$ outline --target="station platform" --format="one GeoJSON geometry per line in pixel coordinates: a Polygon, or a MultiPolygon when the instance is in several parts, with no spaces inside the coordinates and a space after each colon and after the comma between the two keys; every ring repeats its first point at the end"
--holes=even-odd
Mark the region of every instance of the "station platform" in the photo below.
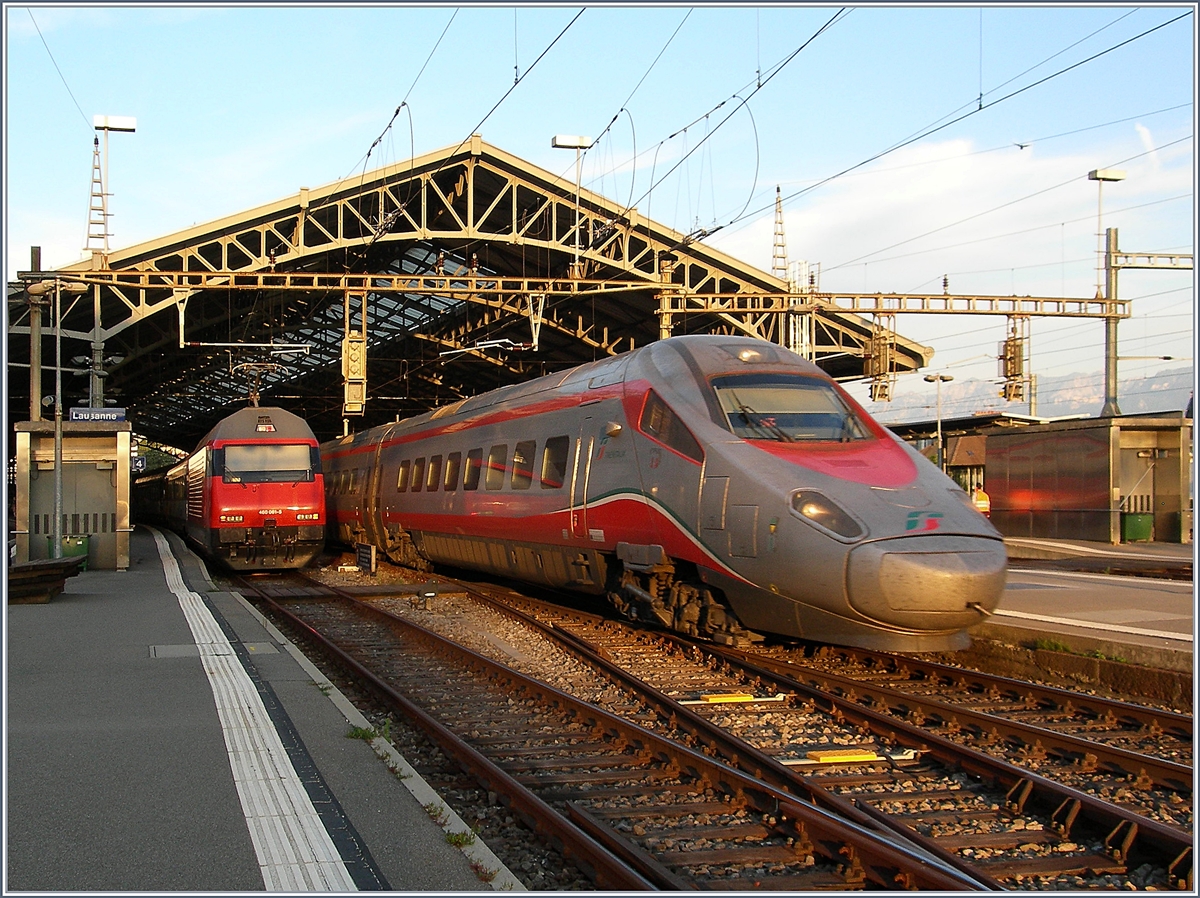
{"type": "Polygon", "coordinates": [[[1157,542],[1134,542],[1115,544],[1079,540],[1006,537],[1004,541],[1010,560],[1034,560],[1071,561],[1078,565],[1089,565],[1093,562],[1116,566],[1118,573],[1121,565],[1158,565],[1171,570],[1190,570],[1196,547],[1192,544],[1157,542]]]}
{"type": "Polygon", "coordinates": [[[1036,676],[1038,668],[1127,694],[1190,705],[1193,688],[1195,593],[1192,577],[1194,545],[1173,543],[1133,543],[1116,545],[1074,540],[1010,538],[1004,539],[1010,557],[1006,591],[993,615],[970,630],[974,643],[968,653],[995,670],[1009,662],[995,655],[1004,645],[1020,647],[1011,660],[1013,676],[1036,676]]]}
{"type": "Polygon", "coordinates": [[[66,589],[49,603],[7,606],[6,744],[7,852],[4,891],[336,891],[380,890],[456,892],[524,889],[479,839],[462,849],[450,843],[448,833],[470,831],[388,743],[346,737],[367,722],[303,655],[238,594],[216,591],[196,558],[174,537],[139,527],[132,535],[128,571],[86,571],[68,579],[66,589]],[[439,824],[424,808],[435,805],[445,811],[439,824]],[[474,870],[495,874],[483,882],[474,870]]]}

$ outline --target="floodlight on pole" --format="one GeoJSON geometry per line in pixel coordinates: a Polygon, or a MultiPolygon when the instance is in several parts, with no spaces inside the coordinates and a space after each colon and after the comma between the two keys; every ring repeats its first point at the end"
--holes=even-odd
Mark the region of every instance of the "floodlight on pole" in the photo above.
{"type": "Polygon", "coordinates": [[[1102,278],[1104,251],[1104,231],[1102,225],[1102,205],[1103,183],[1123,181],[1126,177],[1126,171],[1117,169],[1098,169],[1088,172],[1088,179],[1098,182],[1098,205],[1097,224],[1098,246],[1097,289],[1098,294],[1102,287],[1102,278]]]}
{"type": "MultiPolygon", "coordinates": [[[[1103,183],[1125,180],[1126,171],[1114,169],[1097,169],[1088,172],[1088,179],[1098,182],[1098,221],[1099,255],[1097,273],[1097,298],[1101,296],[1101,277],[1103,273],[1103,298],[1111,304],[1117,299],[1116,270],[1112,265],[1112,255],[1117,251],[1116,229],[1104,230],[1102,226],[1102,207],[1103,183]]],[[[1105,399],[1100,417],[1113,417],[1121,414],[1117,400],[1118,384],[1118,317],[1111,315],[1105,319],[1105,399]]]]}
{"type": "Polygon", "coordinates": [[[945,469],[943,447],[942,418],[941,387],[942,383],[953,381],[954,376],[946,374],[929,374],[924,377],[925,382],[936,383],[936,421],[937,435],[936,439],[937,455],[937,465],[944,473],[945,469]]]}
{"type": "Polygon", "coordinates": [[[581,181],[581,151],[589,149],[592,145],[592,141],[589,137],[574,135],[554,135],[551,144],[552,148],[559,148],[574,149],[576,153],[576,175],[574,264],[572,268],[573,276],[578,276],[578,272],[580,248],[580,203],[581,181]]]}

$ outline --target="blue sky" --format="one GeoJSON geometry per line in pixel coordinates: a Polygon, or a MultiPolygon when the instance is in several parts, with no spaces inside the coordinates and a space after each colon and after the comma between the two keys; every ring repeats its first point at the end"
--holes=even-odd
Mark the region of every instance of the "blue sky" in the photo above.
{"type": "MultiPolygon", "coordinates": [[[[574,153],[550,147],[552,134],[603,135],[582,163],[585,184],[683,232],[713,230],[708,243],[765,269],[771,269],[776,185],[784,194],[788,259],[819,266],[821,288],[838,291],[941,292],[944,275],[952,292],[1088,297],[1096,294],[1097,188],[1086,172],[1107,166],[1125,170],[1127,179],[1104,189],[1104,227],[1118,227],[1122,251],[1194,252],[1196,18],[1191,5],[1019,7],[881,6],[839,7],[391,6],[25,6],[5,4],[5,275],[29,267],[29,245],[41,245],[46,268],[79,259],[87,232],[94,114],[135,116],[138,132],[111,136],[109,172],[114,248],[132,245],[405,158],[455,145],[477,127],[487,142],[573,179],[574,153]],[[955,122],[890,152],[893,147],[955,118],[955,122]]],[[[1188,361],[1123,360],[1122,377],[1190,365],[1194,342],[1194,272],[1122,272],[1118,295],[1134,301],[1134,317],[1121,323],[1121,356],[1171,355],[1188,361]]],[[[899,333],[935,348],[933,368],[963,379],[994,377],[1004,318],[900,316],[899,333]]],[[[1033,320],[1032,367],[1043,376],[1103,368],[1102,322],[1033,320]]],[[[898,383],[896,393],[929,391],[918,375],[898,383]]]]}

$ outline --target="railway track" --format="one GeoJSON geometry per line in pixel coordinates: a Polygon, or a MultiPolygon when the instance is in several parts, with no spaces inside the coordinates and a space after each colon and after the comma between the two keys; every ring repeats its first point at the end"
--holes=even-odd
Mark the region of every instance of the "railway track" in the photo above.
{"type": "MultiPolygon", "coordinates": [[[[570,691],[585,683],[586,700],[678,739],[867,829],[891,830],[980,884],[1000,888],[1085,885],[1126,888],[1141,885],[1191,886],[1191,837],[1187,833],[967,749],[915,725],[899,721],[792,679],[772,681],[774,674],[733,652],[654,639],[625,626],[509,595],[526,612],[538,613],[612,682],[620,683],[623,695],[615,696],[585,672],[562,684],[570,691]]],[[[687,858],[701,857],[689,842],[625,819],[618,823],[665,858],[667,870],[683,856],[661,846],[688,844],[687,858]]],[[[497,626],[475,627],[483,647],[510,664],[524,654],[496,636],[497,626]]],[[[857,876],[810,874],[807,885],[790,884],[783,873],[783,888],[849,887],[857,876]]],[[[402,613],[416,604],[406,599],[380,599],[373,603],[402,613]]],[[[746,881],[729,875],[749,868],[730,864],[716,888],[746,881]]],[[[619,805],[592,816],[622,815],[619,805]]],[[[692,828],[699,844],[705,844],[702,825],[692,828]]],[[[438,614],[423,614],[430,623],[438,614]]]]}
{"type": "Polygon", "coordinates": [[[700,752],[465,648],[381,608],[324,588],[288,586],[273,588],[258,582],[254,590],[276,615],[367,684],[378,696],[434,737],[441,748],[587,871],[599,888],[763,888],[794,890],[877,888],[973,889],[983,885],[906,842],[815,807],[700,752]]]}
{"type": "MultiPolygon", "coordinates": [[[[1146,806],[1122,807],[955,744],[931,732],[846,703],[847,696],[809,688],[788,678],[772,681],[770,672],[746,662],[747,654],[705,645],[686,645],[673,636],[652,640],[624,625],[520,597],[507,596],[508,602],[538,613],[556,630],[569,630],[619,669],[638,673],[665,694],[690,700],[720,725],[766,747],[780,764],[808,772],[794,789],[820,804],[825,802],[813,786],[854,795],[854,806],[892,829],[931,836],[925,847],[993,877],[1007,887],[1047,881],[1129,888],[1152,880],[1182,888],[1191,886],[1191,834],[1145,817],[1146,806]],[[810,716],[815,708],[823,708],[837,726],[818,725],[819,734],[795,718],[810,716]],[[716,656],[729,674],[725,683],[713,671],[716,656]],[[708,698],[758,699],[728,702],[696,698],[708,689],[708,698]],[[909,745],[899,751],[880,749],[882,743],[909,745]],[[855,764],[855,755],[875,755],[873,761],[855,764]],[[776,700],[792,689],[790,705],[776,700]],[[964,788],[963,771],[974,772],[964,788]]],[[[759,777],[772,760],[710,738],[708,748],[747,763],[759,777]]],[[[1167,765],[1168,776],[1179,789],[1165,788],[1166,803],[1186,804],[1190,795],[1190,769],[1167,765]]],[[[1127,791],[1130,795],[1146,787],[1145,772],[1140,768],[1127,791]]],[[[675,726],[684,712],[659,702],[659,716],[670,715],[675,726]]],[[[1103,770],[1080,774],[1092,786],[1103,770]]]]}
{"type": "MultiPolygon", "coordinates": [[[[1099,787],[1110,792],[1132,782],[1140,792],[1156,789],[1188,796],[1193,790],[1193,717],[1183,714],[964,669],[911,657],[826,646],[813,652],[785,647],[744,657],[829,692],[895,714],[968,745],[999,747],[1013,763],[1035,764],[1054,778],[1070,780],[1078,770],[1097,783],[1096,773],[1108,773],[1110,782],[1099,787]]],[[[1173,817],[1166,821],[1191,828],[1191,820],[1173,817]]]]}

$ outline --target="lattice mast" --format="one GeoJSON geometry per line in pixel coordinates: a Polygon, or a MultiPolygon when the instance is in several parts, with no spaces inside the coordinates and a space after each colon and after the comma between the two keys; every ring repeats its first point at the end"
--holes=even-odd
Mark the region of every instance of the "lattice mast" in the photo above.
{"type": "Polygon", "coordinates": [[[108,222],[107,195],[104,185],[101,162],[100,141],[96,136],[94,144],[91,191],[88,225],[85,252],[99,252],[107,255],[109,251],[108,239],[111,235],[108,229],[108,222]]]}
{"type": "Polygon", "coordinates": [[[775,214],[774,237],[772,264],[772,274],[783,280],[788,281],[788,262],[784,231],[783,208],[780,188],[777,184],[775,203],[775,214]]]}

